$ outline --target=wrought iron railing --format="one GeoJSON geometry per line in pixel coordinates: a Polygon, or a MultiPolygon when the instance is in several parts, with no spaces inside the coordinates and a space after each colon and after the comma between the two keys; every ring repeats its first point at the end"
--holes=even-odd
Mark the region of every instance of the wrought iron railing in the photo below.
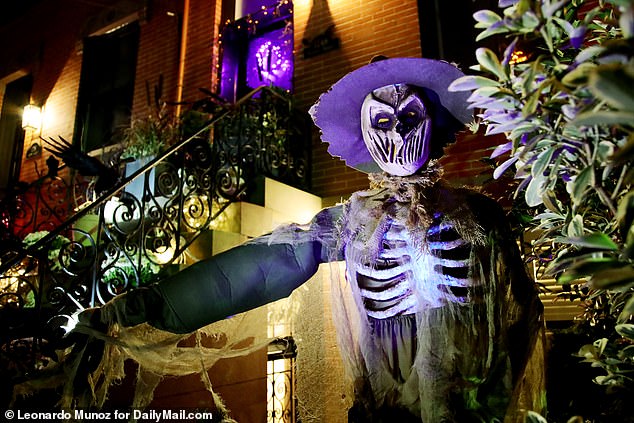
{"type": "Polygon", "coordinates": [[[296,366],[295,359],[297,355],[297,346],[291,335],[283,338],[279,338],[272,341],[268,348],[267,363],[267,423],[294,423],[298,421],[298,411],[296,405],[296,382],[295,378],[296,370],[296,366]]]}
{"type": "MultiPolygon", "coordinates": [[[[69,217],[60,212],[39,239],[29,246],[11,244],[1,248],[0,269],[0,369],[7,369],[3,377],[24,377],[55,358],[55,349],[61,345],[64,328],[72,314],[82,309],[102,304],[122,292],[153,282],[178,269],[178,263],[183,254],[202,232],[206,231],[231,203],[249,196],[259,176],[268,176],[300,188],[307,188],[310,144],[305,118],[293,111],[288,97],[268,88],[259,88],[233,105],[225,105],[193,135],[172,146],[165,152],[131,173],[122,184],[111,188],[69,217]]],[[[40,210],[23,197],[12,199],[13,218],[28,206],[32,216],[40,216],[40,210]]],[[[32,221],[25,217],[20,222],[20,228],[40,229],[37,219],[32,221]]],[[[76,188],[75,182],[63,183],[68,201],[68,190],[76,188]]],[[[43,193],[36,190],[32,197],[42,199],[43,193]]],[[[47,181],[37,187],[50,186],[47,181]]]]}

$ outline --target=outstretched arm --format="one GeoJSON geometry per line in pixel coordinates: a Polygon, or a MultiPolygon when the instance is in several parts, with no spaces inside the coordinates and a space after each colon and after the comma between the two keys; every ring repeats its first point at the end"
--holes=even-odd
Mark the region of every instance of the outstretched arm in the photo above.
{"type": "Polygon", "coordinates": [[[115,322],[123,326],[131,326],[146,322],[157,328],[176,333],[188,333],[213,322],[285,297],[311,277],[317,270],[319,264],[329,260],[334,224],[340,213],[340,207],[323,210],[315,217],[307,229],[295,228],[288,238],[292,239],[267,242],[266,237],[242,245],[195,264],[163,281],[153,285],[137,289],[117,297],[102,307],[100,315],[103,322],[115,322]]]}

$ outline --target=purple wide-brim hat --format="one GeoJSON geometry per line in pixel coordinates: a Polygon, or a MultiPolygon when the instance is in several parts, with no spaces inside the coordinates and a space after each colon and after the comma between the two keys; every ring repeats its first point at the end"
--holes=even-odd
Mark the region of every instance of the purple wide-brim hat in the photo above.
{"type": "Polygon", "coordinates": [[[333,85],[328,91],[321,95],[318,101],[310,108],[310,113],[317,127],[321,128],[321,139],[329,144],[328,151],[332,156],[341,158],[348,166],[369,174],[382,171],[372,158],[364,143],[361,130],[360,116],[362,104],[366,96],[374,90],[388,85],[401,83],[417,86],[435,92],[441,105],[459,121],[465,124],[472,120],[472,112],[467,108],[469,93],[461,92],[450,92],[446,89],[456,79],[464,75],[458,68],[446,62],[420,58],[392,58],[371,63],[346,75],[333,85]]]}

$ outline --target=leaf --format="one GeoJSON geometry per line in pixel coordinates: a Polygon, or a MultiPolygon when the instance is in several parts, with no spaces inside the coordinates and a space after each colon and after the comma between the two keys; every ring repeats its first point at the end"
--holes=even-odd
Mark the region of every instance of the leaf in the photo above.
{"type": "Polygon", "coordinates": [[[531,174],[534,176],[544,176],[545,171],[548,167],[553,156],[555,148],[548,148],[539,154],[531,169],[531,174]]]}
{"type": "Polygon", "coordinates": [[[624,111],[590,111],[581,113],[574,118],[570,123],[576,126],[585,126],[602,125],[606,126],[621,125],[634,126],[634,112],[624,111]]]}
{"type": "Polygon", "coordinates": [[[614,251],[618,250],[618,245],[612,241],[612,239],[607,235],[601,232],[597,232],[578,237],[559,237],[554,240],[557,242],[574,245],[578,247],[598,249],[599,250],[607,250],[614,251]]]}
{"type": "Polygon", "coordinates": [[[520,0],[516,3],[515,8],[514,15],[517,16],[521,16],[532,8],[532,1],[530,0],[520,0]]]}
{"type": "Polygon", "coordinates": [[[606,48],[603,46],[593,45],[580,51],[578,55],[575,58],[574,63],[582,63],[594,58],[604,51],[606,48]]]}
{"type": "Polygon", "coordinates": [[[601,65],[589,76],[589,87],[594,94],[614,107],[634,112],[634,90],[631,89],[634,85],[634,78],[628,74],[622,65],[618,64],[601,65]]]}
{"type": "Polygon", "coordinates": [[[473,103],[479,101],[484,101],[489,100],[498,101],[494,97],[499,91],[499,87],[482,87],[475,89],[467,100],[469,102],[473,103]]]}
{"type": "MultiPolygon", "coordinates": [[[[477,99],[471,99],[472,103],[467,107],[471,109],[476,108],[486,109],[487,112],[493,111],[497,111],[504,112],[511,110],[515,110],[517,107],[516,103],[512,102],[507,99],[487,98],[482,97],[477,99]]],[[[484,119],[485,123],[488,119],[484,119]]]]}
{"type": "Polygon", "coordinates": [[[634,281],[634,268],[629,265],[623,265],[617,268],[611,268],[599,271],[593,274],[589,282],[592,287],[598,289],[608,289],[627,288],[631,286],[634,281]]]}
{"type": "Polygon", "coordinates": [[[603,354],[604,351],[608,343],[608,339],[606,338],[602,338],[593,342],[593,346],[597,348],[599,355],[603,354]]]}
{"type": "MultiPolygon", "coordinates": [[[[613,374],[607,374],[609,375],[604,375],[596,376],[593,380],[596,384],[608,386],[614,383],[614,380],[617,379],[617,376],[613,374]]],[[[598,365],[595,367],[602,367],[604,366],[598,365]]]]}
{"type": "Polygon", "coordinates": [[[557,213],[548,212],[544,212],[534,216],[534,220],[562,220],[563,218],[564,217],[557,213]]]}
{"type": "Polygon", "coordinates": [[[496,158],[512,150],[512,142],[507,142],[509,143],[502,144],[497,146],[492,153],[491,152],[490,158],[496,158]]]}
{"type": "Polygon", "coordinates": [[[581,362],[591,362],[595,361],[598,357],[599,353],[597,349],[594,345],[590,344],[584,344],[579,350],[576,355],[577,356],[585,359],[581,362]]]}
{"type": "Polygon", "coordinates": [[[594,186],[595,181],[594,178],[594,170],[592,166],[589,166],[581,171],[577,176],[572,184],[572,197],[574,202],[578,204],[581,203],[587,190],[592,186],[594,186]]]}
{"type": "Polygon", "coordinates": [[[505,71],[494,52],[487,48],[481,47],[476,50],[476,58],[480,66],[488,70],[492,73],[502,81],[507,81],[508,77],[505,71]]]}
{"type": "Polygon", "coordinates": [[[546,419],[539,414],[533,411],[527,411],[527,414],[525,419],[525,423],[548,423],[546,419]]]}
{"type": "Polygon", "coordinates": [[[513,128],[517,126],[517,122],[514,120],[503,124],[495,125],[489,125],[486,132],[486,136],[491,135],[499,134],[511,131],[513,128]]]}
{"type": "Polygon", "coordinates": [[[511,157],[495,169],[493,175],[494,179],[499,179],[500,176],[511,166],[519,159],[516,157],[511,157]]]}
{"type": "Polygon", "coordinates": [[[508,28],[504,26],[491,26],[485,30],[479,34],[478,34],[476,38],[476,42],[480,41],[488,37],[493,35],[505,33],[510,32],[509,28],[508,28]]]}
{"type": "Polygon", "coordinates": [[[523,28],[522,27],[522,32],[531,32],[538,27],[540,23],[539,19],[535,13],[531,11],[527,11],[527,12],[523,14],[521,20],[523,28]]]}
{"type": "Polygon", "coordinates": [[[460,91],[467,91],[476,89],[482,87],[499,87],[499,83],[491,79],[480,76],[466,75],[455,80],[449,85],[448,90],[453,92],[460,91]]]}
{"type": "Polygon", "coordinates": [[[611,158],[616,164],[620,164],[634,158],[634,132],[628,136],[627,142],[617,150],[611,158]]]}
{"type": "Polygon", "coordinates": [[[572,219],[568,227],[568,229],[567,233],[569,237],[573,237],[582,236],[584,232],[583,227],[584,229],[583,220],[583,219],[581,215],[577,214],[572,219]]]}
{"type": "Polygon", "coordinates": [[[634,190],[620,200],[618,204],[617,213],[615,217],[617,222],[619,226],[619,230],[622,238],[627,239],[628,234],[631,230],[634,219],[634,190]]]}
{"type": "Polygon", "coordinates": [[[530,92],[534,83],[536,79],[536,75],[541,75],[542,72],[540,72],[542,66],[541,62],[542,58],[540,55],[522,75],[523,80],[524,80],[523,84],[523,88],[524,92],[530,92]]]}
{"type": "Polygon", "coordinates": [[[552,38],[549,31],[548,31],[547,27],[550,26],[552,27],[552,23],[551,25],[545,25],[540,28],[540,33],[542,37],[546,43],[549,51],[552,52],[553,50],[553,43],[552,38]]]}
{"type": "Polygon", "coordinates": [[[634,324],[617,324],[615,327],[616,332],[620,335],[624,337],[634,341],[634,324]]]}
{"type": "Polygon", "coordinates": [[[519,1],[517,0],[499,0],[498,3],[498,7],[501,8],[505,8],[510,7],[514,5],[519,1]]]}
{"type": "Polygon", "coordinates": [[[533,115],[536,111],[538,106],[541,95],[541,90],[537,90],[532,93],[526,102],[522,110],[522,116],[527,117],[533,115]]]}
{"type": "Polygon", "coordinates": [[[595,257],[591,258],[575,261],[568,268],[564,269],[563,273],[557,278],[557,282],[561,284],[567,284],[584,277],[593,276],[596,274],[610,270],[618,263],[614,258],[606,257],[595,257]]]}
{"type": "Polygon", "coordinates": [[[532,94],[531,94],[522,110],[522,116],[529,116],[535,113],[540,102],[539,101],[543,93],[547,91],[549,87],[555,83],[556,79],[551,77],[541,82],[532,94]]]}
{"type": "Polygon", "coordinates": [[[570,253],[558,257],[548,264],[546,271],[547,275],[551,276],[564,271],[564,270],[575,267],[577,263],[590,262],[601,265],[605,265],[604,268],[611,267],[619,263],[616,258],[597,256],[596,252],[585,253],[579,254],[576,252],[570,253]]]}
{"type": "Polygon", "coordinates": [[[573,32],[574,28],[572,24],[566,20],[560,18],[554,17],[552,20],[562,28],[569,37],[572,32],[573,32]]]}
{"type": "Polygon", "coordinates": [[[555,3],[546,3],[543,7],[543,13],[544,17],[549,18],[551,18],[557,10],[559,10],[564,4],[568,3],[569,0],[561,0],[555,3]]]}
{"type": "Polygon", "coordinates": [[[551,190],[547,190],[542,197],[543,202],[547,209],[561,216],[563,214],[560,205],[560,203],[556,196],[551,190]]]}
{"type": "Polygon", "coordinates": [[[510,136],[512,139],[516,139],[522,135],[528,133],[530,133],[538,129],[539,129],[539,125],[534,122],[529,122],[523,121],[518,123],[516,127],[511,131],[510,136]]]}
{"type": "MultiPolygon", "coordinates": [[[[610,141],[604,140],[600,141],[597,147],[597,157],[600,161],[604,163],[608,161],[608,160],[613,154],[615,150],[615,144],[610,141]]],[[[607,171],[609,166],[605,165],[607,171]]],[[[605,178],[602,179],[605,180],[605,178]]]]}
{"type": "Polygon", "coordinates": [[[485,28],[497,22],[499,22],[503,19],[499,15],[492,11],[488,10],[479,10],[473,14],[473,18],[475,19],[477,23],[475,26],[477,28],[485,28]]]}
{"type": "Polygon", "coordinates": [[[620,356],[628,360],[634,361],[634,345],[630,345],[627,347],[623,348],[620,352],[620,356]]]}
{"type": "Polygon", "coordinates": [[[633,6],[631,1],[626,2],[625,0],[618,2],[623,4],[620,6],[621,12],[619,18],[619,25],[622,31],[624,39],[631,39],[634,35],[634,19],[633,6]]]}
{"type": "Polygon", "coordinates": [[[634,295],[632,295],[629,299],[619,317],[619,321],[625,321],[629,319],[633,314],[634,316],[634,295]]]}
{"type": "Polygon", "coordinates": [[[525,194],[525,198],[526,204],[530,207],[535,207],[543,203],[542,197],[542,193],[545,182],[545,177],[541,176],[533,176],[527,187],[525,194]]]}
{"type": "Polygon", "coordinates": [[[596,65],[592,63],[582,63],[576,67],[576,68],[564,75],[561,81],[563,84],[571,87],[575,87],[587,83],[590,75],[596,67],[596,65]]]}

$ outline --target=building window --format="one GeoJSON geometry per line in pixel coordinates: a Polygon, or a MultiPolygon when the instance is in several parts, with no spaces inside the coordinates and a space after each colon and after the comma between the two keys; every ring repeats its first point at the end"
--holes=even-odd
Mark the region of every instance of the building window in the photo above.
{"type": "Polygon", "coordinates": [[[133,22],[102,35],[88,37],[84,40],[82,65],[74,142],[82,146],[83,151],[89,151],[115,143],[113,136],[117,130],[129,126],[131,119],[131,114],[139,39],[139,22],[133,22]]]}
{"type": "Polygon", "coordinates": [[[20,178],[20,168],[23,151],[23,144],[25,139],[24,132],[21,125],[22,119],[22,113],[25,105],[29,104],[32,84],[32,77],[27,75],[9,83],[5,87],[0,116],[0,199],[3,198],[7,191],[11,191],[20,178]]]}
{"type": "Polygon", "coordinates": [[[246,61],[246,86],[253,89],[262,85],[273,86],[289,91],[292,89],[292,77],[293,59],[292,48],[293,36],[292,31],[287,31],[285,28],[270,31],[259,37],[253,38],[249,43],[246,61]]]}
{"type": "Polygon", "coordinates": [[[268,350],[267,373],[267,423],[295,423],[297,420],[295,406],[295,358],[297,353],[296,344],[291,336],[277,339],[270,344],[268,350]]]}
{"type": "Polygon", "coordinates": [[[418,9],[422,56],[426,58],[439,59],[458,64],[461,69],[466,70],[476,62],[474,53],[477,47],[484,46],[494,48],[493,40],[489,39],[476,43],[475,39],[480,31],[474,27],[475,21],[472,16],[476,11],[485,9],[492,10],[497,10],[497,0],[460,0],[456,2],[443,2],[439,0],[418,0],[418,9]]]}
{"type": "Polygon", "coordinates": [[[222,52],[220,93],[222,97],[229,101],[234,101],[252,90],[261,86],[273,86],[284,90],[288,92],[292,92],[293,62],[293,43],[292,2],[288,0],[282,0],[270,6],[263,6],[256,12],[248,15],[233,22],[227,22],[222,32],[221,40],[222,52]]]}

